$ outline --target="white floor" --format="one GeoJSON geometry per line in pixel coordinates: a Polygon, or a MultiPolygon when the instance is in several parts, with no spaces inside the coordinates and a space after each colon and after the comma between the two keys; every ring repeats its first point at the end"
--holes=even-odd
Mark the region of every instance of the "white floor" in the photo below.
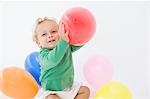
{"type": "Polygon", "coordinates": [[[0,99],[13,99],[9,97],[0,92],[0,99]]]}

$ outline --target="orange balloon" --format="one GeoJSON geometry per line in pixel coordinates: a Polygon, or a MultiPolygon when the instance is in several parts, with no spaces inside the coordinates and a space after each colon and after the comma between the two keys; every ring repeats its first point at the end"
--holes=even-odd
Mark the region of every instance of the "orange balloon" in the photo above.
{"type": "Polygon", "coordinates": [[[0,92],[2,88],[2,71],[0,71],[0,92]]]}
{"type": "Polygon", "coordinates": [[[0,83],[2,92],[8,96],[16,98],[26,98],[33,97],[37,94],[38,90],[39,90],[38,85],[32,76],[26,71],[20,68],[16,67],[7,67],[9,68],[5,68],[2,72],[2,78],[0,83]]]}
{"type": "Polygon", "coordinates": [[[35,99],[33,97],[31,98],[11,98],[14,99],[35,99]]]}

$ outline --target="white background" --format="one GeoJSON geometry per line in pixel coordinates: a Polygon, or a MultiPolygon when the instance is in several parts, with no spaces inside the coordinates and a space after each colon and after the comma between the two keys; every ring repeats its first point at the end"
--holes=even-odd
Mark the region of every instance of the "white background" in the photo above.
{"type": "Polygon", "coordinates": [[[148,94],[148,78],[150,78],[150,74],[148,74],[148,70],[150,70],[148,67],[148,31],[150,29],[150,25],[147,24],[150,22],[150,14],[148,13],[150,10],[148,2],[112,2],[92,1],[80,2],[82,1],[74,2],[76,1],[66,2],[62,1],[52,2],[39,2],[2,2],[0,5],[1,14],[0,19],[0,53],[0,68],[12,66],[24,67],[24,62],[27,55],[32,52],[39,50],[32,40],[32,31],[34,27],[35,20],[39,17],[49,16],[53,16],[60,20],[61,15],[68,9],[72,7],[79,6],[84,7],[90,10],[94,15],[96,19],[97,24],[97,28],[96,32],[94,36],[81,50],[77,51],[74,55],[75,75],[75,79],[79,81],[85,81],[83,74],[83,67],[88,58],[98,53],[103,55],[112,61],[114,73],[113,77],[113,81],[119,81],[125,84],[129,88],[133,95],[133,99],[149,99],[148,94]]]}

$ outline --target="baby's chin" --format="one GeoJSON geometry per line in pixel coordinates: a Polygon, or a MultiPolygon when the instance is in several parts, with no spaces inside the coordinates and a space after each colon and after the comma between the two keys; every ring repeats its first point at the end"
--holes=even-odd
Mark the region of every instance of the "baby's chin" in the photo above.
{"type": "Polygon", "coordinates": [[[55,48],[57,46],[55,45],[49,45],[48,48],[55,48]]]}

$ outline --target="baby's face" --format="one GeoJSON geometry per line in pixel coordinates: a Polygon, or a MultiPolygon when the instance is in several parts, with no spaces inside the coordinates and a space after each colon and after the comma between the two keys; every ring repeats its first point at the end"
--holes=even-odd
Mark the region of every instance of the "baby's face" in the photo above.
{"type": "Polygon", "coordinates": [[[39,34],[37,34],[38,42],[39,47],[44,48],[52,48],[56,47],[57,42],[59,39],[58,28],[58,24],[56,22],[52,21],[45,21],[41,23],[37,26],[37,30],[35,31],[39,34]]]}

